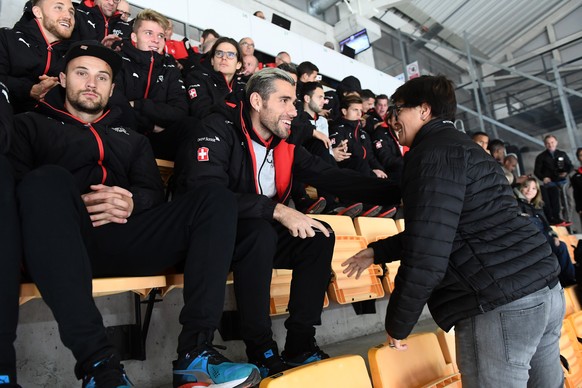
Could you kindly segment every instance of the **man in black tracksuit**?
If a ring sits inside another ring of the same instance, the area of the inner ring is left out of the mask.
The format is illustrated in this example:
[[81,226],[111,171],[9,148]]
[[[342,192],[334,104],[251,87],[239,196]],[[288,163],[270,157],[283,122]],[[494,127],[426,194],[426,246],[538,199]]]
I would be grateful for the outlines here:
[[22,19],[11,29],[0,29],[0,81],[6,85],[10,92],[11,102],[16,113],[31,110],[45,95],[51,89],[59,83],[57,77],[63,66],[63,56],[68,48],[75,23],[74,9],[70,0],[44,0],[36,1],[34,6],[26,9]]
[[211,183],[218,183],[237,193],[239,221],[236,246],[232,266],[236,299],[241,318],[241,330],[249,359],[260,366],[265,376],[285,369],[272,336],[269,309],[270,280],[273,267],[293,269],[289,310],[290,315],[286,322],[287,336],[282,357],[287,365],[296,366],[328,357],[316,346],[314,325],[320,324],[320,317],[325,293],[329,280],[334,241],[327,226],[285,205],[288,200],[293,177],[346,198],[393,204],[399,202],[399,190],[382,180],[367,178],[351,171],[341,170],[308,153],[303,147],[287,143],[292,119],[297,114],[293,104],[295,97],[294,81],[283,69],[262,69],[252,76],[247,85],[246,100],[235,107],[224,107],[207,117],[178,179],[178,185],[183,189],[194,191]]
[[131,105],[136,123],[135,130],[148,136],[152,145],[156,158],[173,160],[178,146],[181,142],[180,136],[184,136],[188,129],[188,125],[182,121],[187,117],[188,109],[185,90],[180,73],[173,58],[163,52],[165,44],[164,31],[168,25],[168,19],[154,10],[144,10],[138,14],[134,21],[134,31],[131,35],[133,44],[124,44],[121,49],[121,54],[124,59],[121,72],[115,80],[116,90],[112,101],[123,106]]
[[0,83],[0,188],[0,245],[2,249],[2,255],[0,277],[0,309],[2,313],[2,319],[0,319],[0,367],[0,380],[11,385],[7,387],[16,387],[16,370],[15,353],[13,344],[16,337],[16,330],[19,308],[18,303],[20,276],[21,245],[20,240],[20,228],[17,211],[17,207],[14,189],[14,179],[11,166],[5,155],[12,135],[13,127],[12,109],[9,100],[9,93],[4,84]]
[[110,2],[106,0],[84,0],[75,8],[77,9],[79,25],[77,27],[80,40],[96,40],[102,43],[108,47],[111,47],[113,43],[125,39],[129,39],[129,36],[124,36],[131,31],[129,24],[121,19],[121,13],[117,12],[117,8],[118,2]]
[[[77,361],[76,376],[83,379],[83,386],[111,387],[130,386],[106,336],[101,316],[94,303],[91,292],[91,277],[140,276],[158,274],[179,263],[184,262],[184,307],[179,317],[183,327],[178,340],[175,386],[197,381],[205,374],[204,383],[220,383],[234,379],[256,383],[259,375],[254,366],[243,364],[234,367],[238,372],[226,377],[233,366],[210,346],[212,334],[218,325],[222,311],[225,283],[232,256],[236,229],[236,203],[232,194],[218,185],[207,185],[179,200],[162,204],[163,188],[150,146],[145,137],[119,124],[119,109],[106,107],[112,91],[114,77],[121,67],[121,57],[103,46],[83,41],[71,47],[66,56],[66,72],[59,75],[62,88],[52,90],[36,111],[15,117],[15,132],[9,155],[15,170],[18,183],[16,190],[20,218],[26,268],[58,322],[62,341],[73,353]],[[206,366],[221,370],[219,375],[209,375]]]

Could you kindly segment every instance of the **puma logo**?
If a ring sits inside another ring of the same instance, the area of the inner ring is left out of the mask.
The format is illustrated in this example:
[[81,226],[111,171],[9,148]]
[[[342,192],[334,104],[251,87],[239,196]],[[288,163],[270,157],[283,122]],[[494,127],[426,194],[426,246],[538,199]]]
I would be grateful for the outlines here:
[[27,48],[30,48],[30,44],[23,39],[24,38],[20,38],[17,40],[21,41],[29,47]]
[[88,20],[87,22],[95,29],[96,27],[95,23],[91,22],[93,21]]

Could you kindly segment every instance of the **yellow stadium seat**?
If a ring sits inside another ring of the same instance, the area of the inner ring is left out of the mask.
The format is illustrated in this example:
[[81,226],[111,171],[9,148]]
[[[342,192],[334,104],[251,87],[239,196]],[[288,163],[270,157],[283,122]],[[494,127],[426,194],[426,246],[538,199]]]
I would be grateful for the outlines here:
[[[102,296],[131,291],[143,297],[148,295],[153,288],[164,288],[166,285],[166,276],[146,276],[144,277],[129,277],[103,278],[93,279],[92,285],[93,289],[93,297]],[[33,299],[42,297],[36,285],[32,283],[22,283],[20,289],[20,297],[19,302],[21,305]]]
[[567,319],[565,319],[562,326],[560,340],[560,354],[567,362],[567,369],[565,364],[562,365],[565,377],[565,388],[577,388],[582,386],[582,359],[581,354],[578,348],[578,340],[571,322]]
[[435,333],[421,333],[410,336],[403,342],[409,345],[406,351],[398,351],[389,347],[387,342],[370,349],[368,355],[373,384],[374,388],[382,388],[453,387],[461,387],[460,374],[453,371],[452,366],[446,363]]
[[358,235],[365,237],[369,244],[370,243],[376,241],[379,236],[391,236],[399,233],[394,220],[389,218],[356,217],[354,220],[355,229]]
[[399,232],[400,232],[404,231],[405,227],[405,220],[403,219],[396,219],[395,222],[396,225]]
[[331,358],[291,369],[267,378],[263,379],[260,384],[260,388],[303,388],[313,387],[322,388],[372,388],[364,360],[361,356],[355,355],[345,355]]
[[[273,272],[270,289],[270,316],[279,315],[288,313],[288,305],[290,297],[290,292],[292,276],[292,270],[282,269],[274,269]],[[325,293],[323,308],[329,307],[329,299]]]
[[166,160],[160,159],[156,159],[156,163],[161,176],[165,186],[167,187],[170,177],[173,175],[174,163],[173,161]]
[[[582,311],[578,311],[568,316],[566,319],[570,322],[570,326],[571,326],[574,333],[577,338],[582,338]],[[582,344],[578,339],[577,343],[579,352],[582,352]]]
[[456,360],[456,349],[454,329],[450,329],[452,330],[447,333],[439,327],[436,332],[437,338],[443,354],[446,363],[451,365],[452,369],[455,373],[459,372]]
[[572,286],[566,287],[564,289],[564,293],[566,305],[565,318],[579,311],[581,311],[581,307],[578,298],[576,294],[576,285]]

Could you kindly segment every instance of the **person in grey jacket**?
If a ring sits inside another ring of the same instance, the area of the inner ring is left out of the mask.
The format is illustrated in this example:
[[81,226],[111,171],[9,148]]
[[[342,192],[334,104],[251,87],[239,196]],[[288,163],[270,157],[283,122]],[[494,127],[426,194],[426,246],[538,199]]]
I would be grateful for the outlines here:
[[453,83],[444,77],[424,76],[412,80],[397,89],[391,97],[401,144],[411,148],[405,157],[401,188],[404,207],[406,230],[399,234],[372,244],[345,262],[345,273],[357,276],[371,264],[401,259],[401,265],[395,280],[395,289],[391,296],[385,323],[389,345],[397,350],[406,350],[403,340],[410,334],[426,302],[436,323],[446,331],[455,326],[457,358],[464,387],[525,387],[563,387],[563,373],[560,366],[559,339],[564,310],[563,291],[558,281],[559,265],[544,236],[527,218],[520,216],[516,201],[499,164],[480,147],[464,134],[456,130],[453,124],[456,102]]

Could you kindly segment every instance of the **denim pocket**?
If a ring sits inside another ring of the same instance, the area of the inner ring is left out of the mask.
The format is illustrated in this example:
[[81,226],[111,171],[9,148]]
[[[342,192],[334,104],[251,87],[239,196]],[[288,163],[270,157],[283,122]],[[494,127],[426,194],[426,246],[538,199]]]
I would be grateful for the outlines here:
[[507,310],[500,313],[506,360],[508,363],[516,366],[527,367],[545,330],[546,324],[545,302],[534,306],[516,310]]

